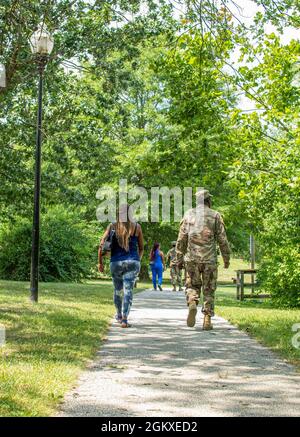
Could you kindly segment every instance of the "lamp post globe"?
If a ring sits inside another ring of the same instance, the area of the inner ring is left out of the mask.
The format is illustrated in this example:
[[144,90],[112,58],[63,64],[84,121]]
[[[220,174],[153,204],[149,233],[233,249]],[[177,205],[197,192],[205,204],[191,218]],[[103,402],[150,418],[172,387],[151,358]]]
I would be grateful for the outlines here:
[[31,293],[30,299],[34,302],[38,302],[39,270],[39,259],[40,237],[40,208],[41,186],[41,162],[42,140],[42,108],[43,86],[43,75],[45,67],[54,46],[54,41],[52,36],[47,29],[46,25],[43,22],[33,34],[30,39],[31,50],[35,57],[35,60],[38,66],[39,76],[38,104],[36,140],[35,161],[35,174],[34,197],[33,227],[32,236],[31,274],[31,285],[30,289]]
[[38,28],[32,35],[30,39],[30,44],[32,53],[36,55],[45,56],[49,56],[51,53],[53,49],[54,45],[54,40],[52,36],[48,30],[45,24],[41,23]]

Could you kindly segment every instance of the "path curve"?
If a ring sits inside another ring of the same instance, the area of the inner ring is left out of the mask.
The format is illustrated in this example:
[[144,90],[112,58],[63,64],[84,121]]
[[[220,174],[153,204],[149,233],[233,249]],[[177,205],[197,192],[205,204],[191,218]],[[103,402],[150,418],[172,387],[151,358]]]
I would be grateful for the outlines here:
[[58,415],[63,416],[121,416],[125,417],[144,416],[168,417],[173,416],[300,416],[300,375],[296,373],[293,367],[278,358],[270,351],[220,317],[214,318],[214,330],[207,332],[201,331],[202,315],[198,312],[196,328],[186,328],[186,310],[184,293],[167,291],[159,292],[147,290],[134,296],[134,304],[131,314],[132,328],[126,330],[113,323],[106,340],[91,366],[83,372],[75,389],[68,393]]

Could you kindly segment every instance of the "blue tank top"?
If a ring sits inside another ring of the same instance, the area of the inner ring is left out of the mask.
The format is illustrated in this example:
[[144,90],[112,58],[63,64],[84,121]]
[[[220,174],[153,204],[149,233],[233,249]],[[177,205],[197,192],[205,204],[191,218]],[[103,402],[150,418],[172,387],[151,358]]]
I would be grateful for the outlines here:
[[135,235],[136,233],[137,224],[136,223],[135,231],[133,236],[130,236],[129,243],[129,250],[127,251],[119,245],[116,235],[114,234],[112,238],[111,247],[111,262],[129,260],[133,260],[140,261],[140,258],[138,252],[138,237]]
[[153,262],[155,266],[160,267],[163,265],[162,260],[160,253],[160,252],[157,248],[154,254],[154,257]]

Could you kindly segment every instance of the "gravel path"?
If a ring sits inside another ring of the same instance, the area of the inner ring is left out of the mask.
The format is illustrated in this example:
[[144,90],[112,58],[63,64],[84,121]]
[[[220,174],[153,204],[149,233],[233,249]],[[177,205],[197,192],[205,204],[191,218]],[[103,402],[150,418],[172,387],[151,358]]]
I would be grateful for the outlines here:
[[169,291],[157,292],[147,290],[134,296],[134,303],[131,315],[132,329],[122,329],[114,322],[111,328],[108,337],[91,366],[82,373],[76,388],[67,395],[58,416],[122,416],[126,417],[143,416],[197,416],[300,416],[300,375],[295,372],[294,368],[276,357],[267,349],[263,347],[220,317],[214,318],[214,330],[207,332],[201,331],[202,315],[198,311],[196,328],[187,328],[185,323],[187,312],[183,293]]

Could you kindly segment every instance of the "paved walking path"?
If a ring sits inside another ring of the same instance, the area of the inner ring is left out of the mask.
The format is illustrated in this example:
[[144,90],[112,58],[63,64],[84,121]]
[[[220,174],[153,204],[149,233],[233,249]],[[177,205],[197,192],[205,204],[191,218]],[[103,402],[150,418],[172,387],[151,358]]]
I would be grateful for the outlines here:
[[67,395],[59,416],[158,416],[162,417],[183,416],[300,416],[300,375],[295,372],[294,368],[279,359],[271,352],[218,316],[214,321],[214,331],[205,332],[201,330],[202,316],[199,311],[197,318],[196,328],[187,328],[185,323],[187,311],[183,293],[167,291],[161,292],[145,291],[134,296],[134,303],[131,315],[132,329],[122,329],[114,323],[105,342],[92,365],[81,375],[77,387]]

